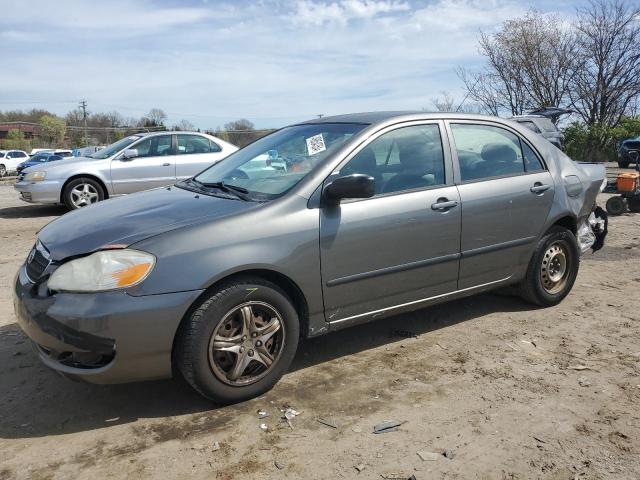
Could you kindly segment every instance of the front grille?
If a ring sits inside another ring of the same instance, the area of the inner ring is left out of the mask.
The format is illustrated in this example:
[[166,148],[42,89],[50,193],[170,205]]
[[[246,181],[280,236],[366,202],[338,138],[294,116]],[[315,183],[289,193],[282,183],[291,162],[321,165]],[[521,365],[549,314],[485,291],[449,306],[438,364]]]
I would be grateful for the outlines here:
[[34,281],[38,280],[43,274],[45,270],[49,265],[51,261],[49,253],[41,242],[39,240],[29,254],[26,266],[26,272],[29,278]]

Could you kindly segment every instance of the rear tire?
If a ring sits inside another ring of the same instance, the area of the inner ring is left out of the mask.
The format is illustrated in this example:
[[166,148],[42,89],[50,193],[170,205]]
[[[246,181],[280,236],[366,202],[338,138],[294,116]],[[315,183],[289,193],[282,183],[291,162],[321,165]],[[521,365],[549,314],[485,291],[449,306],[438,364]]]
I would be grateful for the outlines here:
[[277,285],[257,277],[242,277],[224,284],[212,291],[192,313],[183,321],[176,336],[173,361],[185,380],[204,397],[219,403],[235,403],[261,395],[272,388],[286,371],[292,362],[297,349],[300,328],[298,315],[290,299]]
[[67,184],[64,188],[62,196],[64,203],[69,210],[73,210],[85,207],[98,202],[104,200],[105,196],[104,190],[98,181],[87,177],[82,177],[73,180]]
[[607,211],[610,215],[620,215],[624,213],[627,209],[627,201],[625,197],[619,196],[613,196],[607,200],[605,207]]
[[557,304],[568,295],[572,288],[578,273],[580,254],[576,238],[570,230],[558,226],[554,226],[540,238],[531,259],[525,277],[520,284],[520,296],[527,301],[540,306],[547,307]]

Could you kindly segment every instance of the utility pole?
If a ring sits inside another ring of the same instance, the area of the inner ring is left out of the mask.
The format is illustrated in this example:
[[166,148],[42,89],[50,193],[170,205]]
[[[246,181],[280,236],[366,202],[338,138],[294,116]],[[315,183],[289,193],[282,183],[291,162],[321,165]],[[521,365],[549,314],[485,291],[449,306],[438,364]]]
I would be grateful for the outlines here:
[[87,113],[86,109],[87,105],[87,101],[83,99],[82,101],[81,99],[79,106],[82,110],[83,111],[84,133],[84,147],[88,146],[87,125]]

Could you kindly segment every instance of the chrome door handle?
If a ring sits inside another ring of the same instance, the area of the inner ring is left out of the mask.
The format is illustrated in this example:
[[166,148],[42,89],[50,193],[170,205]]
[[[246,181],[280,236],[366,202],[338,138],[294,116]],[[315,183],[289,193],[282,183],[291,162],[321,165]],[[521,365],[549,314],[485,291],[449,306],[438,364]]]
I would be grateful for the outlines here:
[[540,194],[544,192],[550,188],[550,185],[546,184],[543,184],[539,182],[536,182],[530,189],[531,192],[536,194]]
[[162,166],[169,166],[172,164],[168,163],[163,163]]
[[435,203],[431,204],[431,209],[437,211],[445,211],[452,208],[457,206],[458,205],[458,201],[449,201],[449,200],[445,198],[441,198]]

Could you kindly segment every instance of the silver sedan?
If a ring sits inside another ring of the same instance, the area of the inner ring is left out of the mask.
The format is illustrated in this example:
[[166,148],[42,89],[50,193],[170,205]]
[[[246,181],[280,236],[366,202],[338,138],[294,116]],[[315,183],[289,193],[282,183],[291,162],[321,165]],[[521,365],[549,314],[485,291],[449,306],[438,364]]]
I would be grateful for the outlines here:
[[33,203],[63,203],[70,209],[77,209],[110,198],[162,186],[173,184],[177,181],[191,177],[237,150],[235,146],[220,139],[206,134],[190,132],[158,132],[132,135],[86,157],[77,157],[32,167],[22,172],[15,187],[20,193],[22,200]]

